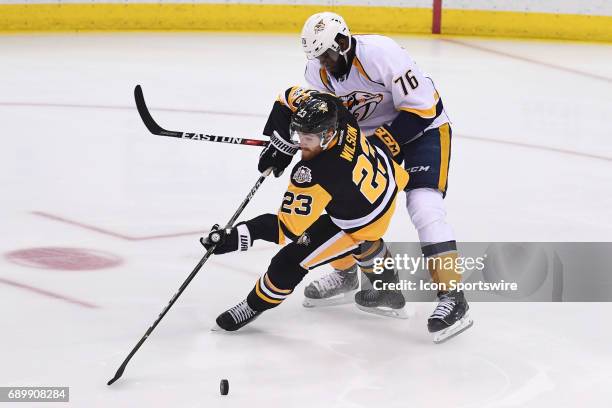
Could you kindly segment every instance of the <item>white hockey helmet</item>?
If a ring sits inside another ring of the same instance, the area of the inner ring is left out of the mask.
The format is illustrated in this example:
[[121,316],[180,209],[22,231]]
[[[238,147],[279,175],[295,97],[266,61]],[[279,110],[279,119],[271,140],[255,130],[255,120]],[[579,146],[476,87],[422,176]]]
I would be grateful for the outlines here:
[[334,51],[343,56],[347,52],[341,50],[339,45],[336,41],[336,35],[341,34],[348,37],[350,45],[351,35],[347,25],[342,17],[336,13],[328,12],[322,12],[313,15],[307,19],[303,27],[301,35],[302,45],[304,51],[308,59],[313,59],[318,57],[329,49]]

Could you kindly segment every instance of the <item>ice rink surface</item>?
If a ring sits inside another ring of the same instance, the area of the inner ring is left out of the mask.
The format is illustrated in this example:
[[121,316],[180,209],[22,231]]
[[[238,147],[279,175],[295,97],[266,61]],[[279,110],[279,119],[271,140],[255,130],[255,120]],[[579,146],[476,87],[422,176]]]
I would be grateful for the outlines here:
[[[210,333],[215,316],[244,298],[275,252],[274,245],[258,243],[249,253],[212,258],[132,361],[122,379],[110,388],[106,383],[203,254],[197,233],[229,218],[255,180],[259,148],[154,137],[144,127],[133,104],[133,87],[141,84],[154,117],[164,128],[258,138],[277,92],[302,81],[304,59],[297,36],[186,34],[13,35],[0,37],[1,216],[0,259],[0,386],[71,386],[70,403],[53,406],[98,407],[508,407],[608,406],[612,395],[610,303],[472,303],[473,329],[447,343],[434,346],[425,328],[433,303],[415,304],[416,317],[405,322],[361,313],[352,305],[307,311],[301,304],[304,281],[284,304],[242,330],[234,334]],[[449,218],[460,241],[612,241],[612,46],[553,42],[395,37],[435,82],[455,127],[447,203]],[[266,180],[241,219],[276,211],[288,181],[287,177]],[[386,239],[393,242],[417,240],[402,199]],[[221,398],[217,387],[221,378],[230,379],[230,395]],[[327,271],[322,267],[306,278],[305,283]],[[39,248],[57,248],[41,257]]]

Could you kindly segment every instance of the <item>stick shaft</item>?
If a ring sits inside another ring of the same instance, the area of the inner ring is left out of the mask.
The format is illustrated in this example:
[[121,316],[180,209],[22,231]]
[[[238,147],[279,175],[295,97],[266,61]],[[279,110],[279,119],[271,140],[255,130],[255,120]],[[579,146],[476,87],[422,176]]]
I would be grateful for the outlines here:
[[[190,283],[214,251],[215,247],[213,245],[205,254],[178,290],[171,299],[167,306],[163,310],[153,324],[149,328],[141,339],[131,351],[118,369],[114,377],[108,381],[107,385],[111,385],[121,377],[131,359],[154,330]],[[265,179],[271,173],[271,168],[262,173],[238,208],[228,222],[225,228],[231,228],[244,209],[251,200]]]
[[137,108],[141,118],[148,130],[155,135],[194,140],[207,141],[211,142],[235,144],[254,146],[266,146],[269,142],[264,140],[256,139],[232,137],[223,136],[194,132],[190,132],[166,130],[157,124],[150,113],[146,105],[141,85],[137,85],[134,90],[134,95]]

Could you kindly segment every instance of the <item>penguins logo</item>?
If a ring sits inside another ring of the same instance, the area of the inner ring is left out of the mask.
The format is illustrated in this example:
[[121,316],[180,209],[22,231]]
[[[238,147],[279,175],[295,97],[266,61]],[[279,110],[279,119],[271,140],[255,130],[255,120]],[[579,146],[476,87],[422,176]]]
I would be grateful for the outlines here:
[[344,104],[357,120],[360,121],[364,120],[370,117],[383,99],[383,94],[375,94],[362,91],[355,91],[341,98]]

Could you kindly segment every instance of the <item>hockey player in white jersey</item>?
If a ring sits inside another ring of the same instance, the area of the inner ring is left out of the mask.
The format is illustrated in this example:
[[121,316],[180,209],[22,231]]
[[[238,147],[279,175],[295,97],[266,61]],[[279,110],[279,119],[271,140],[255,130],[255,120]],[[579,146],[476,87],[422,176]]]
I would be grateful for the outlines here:
[[[440,265],[453,265],[458,255],[454,232],[446,220],[446,212],[443,199],[446,193],[451,146],[451,127],[440,97],[431,79],[420,70],[406,51],[390,38],[379,35],[352,35],[342,17],[334,13],[326,12],[313,15],[305,23],[301,34],[302,47],[308,59],[304,76],[312,88],[332,93],[339,97],[356,118],[362,131],[366,136],[379,138],[388,146],[398,162],[403,162],[411,177],[406,190],[408,212],[419,236],[423,255],[432,260],[429,273],[435,282],[450,285],[451,281],[461,281],[461,276],[454,267],[440,267]],[[471,326],[472,322],[467,312],[469,307],[462,292],[449,290],[438,292],[438,304],[428,321],[428,328],[437,343],[458,334]],[[349,257],[333,264],[334,272],[305,287],[305,306],[321,300],[356,288],[357,276],[355,263]],[[376,307],[375,295],[370,302],[361,306]],[[363,303],[364,296],[356,297],[357,303]]]

